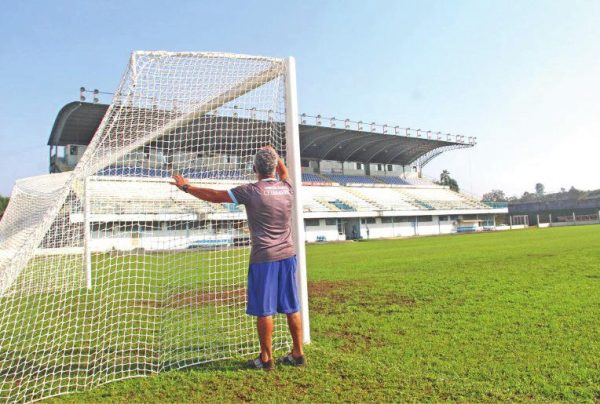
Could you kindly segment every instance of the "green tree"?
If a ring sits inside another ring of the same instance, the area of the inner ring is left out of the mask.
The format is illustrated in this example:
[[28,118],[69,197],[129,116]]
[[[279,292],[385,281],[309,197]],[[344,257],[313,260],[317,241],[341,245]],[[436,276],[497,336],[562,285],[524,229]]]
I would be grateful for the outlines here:
[[9,202],[9,197],[6,197],[0,196],[0,217],[3,215]]
[[508,199],[505,194],[502,190],[495,189],[483,195],[482,200],[482,201],[499,202],[504,202],[508,200]]
[[537,183],[535,186],[535,188],[536,196],[541,198],[542,197],[544,196],[545,187],[544,186],[542,183]]
[[448,186],[450,189],[456,192],[459,192],[459,186],[456,180],[454,179],[450,176],[450,172],[447,170],[443,170],[441,174],[440,175],[440,181],[436,183],[440,185]]

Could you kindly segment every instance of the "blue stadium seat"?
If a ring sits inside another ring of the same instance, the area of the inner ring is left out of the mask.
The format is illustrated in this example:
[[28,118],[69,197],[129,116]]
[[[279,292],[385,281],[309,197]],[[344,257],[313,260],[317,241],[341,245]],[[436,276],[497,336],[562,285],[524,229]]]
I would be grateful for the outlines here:
[[333,180],[331,181],[337,182],[341,184],[355,183],[364,184],[373,184],[379,182],[375,178],[368,176],[356,176],[342,175],[332,174],[327,176]]
[[383,182],[388,184],[401,185],[405,185],[409,184],[407,181],[399,177],[388,176],[382,177],[384,176],[378,176],[377,179]]
[[315,174],[309,173],[302,173],[302,181],[305,182],[321,182],[323,183],[328,182],[327,180],[320,176]]

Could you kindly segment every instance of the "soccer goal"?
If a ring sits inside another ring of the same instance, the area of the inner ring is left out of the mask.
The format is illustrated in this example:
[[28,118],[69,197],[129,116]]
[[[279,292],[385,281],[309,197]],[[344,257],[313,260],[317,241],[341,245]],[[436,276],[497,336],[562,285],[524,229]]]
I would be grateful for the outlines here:
[[[108,382],[257,353],[259,349],[254,320],[245,314],[249,237],[245,213],[240,205],[204,203],[170,185],[170,176],[178,172],[193,182],[224,190],[254,179],[251,160],[257,149],[269,143],[286,159],[295,189],[293,230],[299,263],[298,280],[306,342],[310,342],[301,197],[301,181],[294,58],[283,59],[216,53],[134,52],[106,115],[77,167],[71,172],[18,180],[12,193],[10,203],[0,225],[0,401],[31,401],[94,387]],[[274,349],[288,349],[290,344],[283,318],[275,320]]]

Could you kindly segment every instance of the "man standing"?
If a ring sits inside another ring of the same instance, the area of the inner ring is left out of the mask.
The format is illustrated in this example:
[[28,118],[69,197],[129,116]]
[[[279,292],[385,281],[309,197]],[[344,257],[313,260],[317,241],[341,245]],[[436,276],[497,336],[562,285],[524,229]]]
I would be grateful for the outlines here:
[[258,150],[254,159],[254,170],[258,178],[258,182],[242,185],[227,191],[196,187],[189,184],[188,180],[178,175],[174,176],[174,186],[202,200],[218,203],[245,204],[252,243],[248,276],[247,301],[247,314],[257,317],[257,326],[261,351],[259,357],[248,362],[248,366],[252,368],[270,370],[274,368],[272,349],[273,315],[277,313],[287,314],[287,320],[293,343],[293,351],[279,361],[284,364],[299,366],[305,365],[302,343],[302,323],[295,279],[296,269],[296,257],[292,237],[291,225],[293,190],[286,167],[271,145]]

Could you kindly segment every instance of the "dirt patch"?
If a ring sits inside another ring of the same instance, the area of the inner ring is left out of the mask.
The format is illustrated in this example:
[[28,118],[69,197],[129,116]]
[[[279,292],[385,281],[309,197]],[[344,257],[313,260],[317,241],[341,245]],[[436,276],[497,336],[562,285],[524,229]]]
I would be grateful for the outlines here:
[[345,301],[343,293],[350,290],[363,288],[369,286],[369,283],[364,281],[320,281],[318,282],[308,282],[308,288],[309,298],[315,298],[324,297],[333,298],[334,300],[343,299],[340,301]]
[[162,300],[144,299],[134,301],[134,307],[149,308],[174,308],[197,307],[206,305],[217,304],[221,302],[225,302],[229,304],[234,303],[244,303],[246,300],[246,288],[242,288],[233,290],[214,292],[199,291],[195,290],[187,291],[170,296]]
[[308,287],[311,310],[328,315],[342,314],[349,311],[352,312],[357,309],[380,315],[390,314],[402,310],[402,307],[410,307],[418,305],[418,301],[415,297],[403,295],[395,291],[372,290],[375,286],[371,283],[367,281],[323,281],[321,282],[311,282]]
[[342,326],[336,329],[326,331],[322,332],[322,335],[337,340],[339,344],[339,350],[346,353],[357,352],[363,352],[368,351],[373,348],[381,348],[389,345],[386,338],[375,328],[358,328],[349,324],[348,326]]

